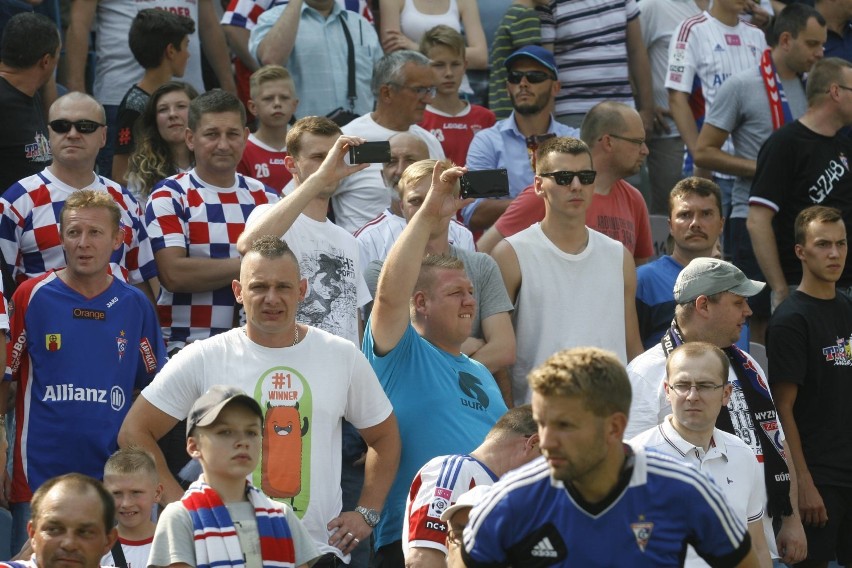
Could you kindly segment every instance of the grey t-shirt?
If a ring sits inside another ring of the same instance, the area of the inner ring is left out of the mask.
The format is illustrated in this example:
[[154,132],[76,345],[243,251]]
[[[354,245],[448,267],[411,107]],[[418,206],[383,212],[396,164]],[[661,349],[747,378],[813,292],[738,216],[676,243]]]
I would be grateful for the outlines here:
[[[472,252],[450,245],[449,254],[457,257],[464,263],[466,272],[474,287],[474,296],[477,302],[477,309],[472,321],[471,336],[482,339],[481,321],[495,314],[513,311],[513,306],[509,298],[498,267],[492,257],[484,253]],[[378,280],[384,261],[377,260],[372,262],[366,267],[364,275],[372,296],[375,297]],[[370,315],[368,310],[365,319]],[[373,308],[371,303],[368,308]]]
[[[773,131],[771,112],[767,94],[758,66],[753,68],[740,72],[727,79],[719,89],[706,117],[706,123],[731,133],[736,156],[752,160],[756,160],[760,148]],[[793,118],[799,118],[808,107],[803,82],[798,78],[781,81]],[[732,218],[746,218],[748,214],[748,203],[752,179],[736,177],[732,195]]]
[[[180,501],[168,504],[158,521],[149,559],[148,566],[168,566],[175,563],[185,563],[192,567],[197,566],[193,535],[193,526],[189,513]],[[244,554],[247,568],[262,568],[262,559],[260,553],[260,543],[253,506],[248,501],[225,504],[236,528],[241,548]],[[310,564],[320,556],[315,544],[298,518],[290,507],[284,506],[285,517],[292,536],[295,552],[295,565]]]

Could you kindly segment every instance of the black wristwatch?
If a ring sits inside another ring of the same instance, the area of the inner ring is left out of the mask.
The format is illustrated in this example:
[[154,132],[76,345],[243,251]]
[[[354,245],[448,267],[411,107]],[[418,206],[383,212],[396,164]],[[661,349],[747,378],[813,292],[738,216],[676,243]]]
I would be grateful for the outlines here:
[[356,506],[354,511],[362,515],[366,523],[372,528],[373,528],[379,523],[380,519],[380,515],[378,511],[361,506]]

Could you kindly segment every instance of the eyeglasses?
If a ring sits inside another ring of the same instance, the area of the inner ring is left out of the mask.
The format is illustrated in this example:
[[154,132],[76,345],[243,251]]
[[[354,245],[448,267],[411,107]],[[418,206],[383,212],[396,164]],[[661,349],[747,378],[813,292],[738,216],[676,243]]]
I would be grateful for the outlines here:
[[680,396],[686,396],[692,391],[693,387],[699,395],[707,395],[725,386],[724,384],[704,383],[692,383],[678,382],[680,383],[670,384],[669,387],[671,389]]
[[555,80],[556,78],[547,72],[534,70],[532,71],[509,71],[507,75],[507,81],[512,84],[519,84],[523,78],[526,78],[529,83],[534,84],[542,83],[547,80]]
[[71,130],[72,126],[81,134],[89,134],[94,132],[99,128],[106,125],[90,120],[84,120],[72,121],[65,119],[57,119],[48,123],[51,129],[55,132],[61,134],[67,133]]
[[546,133],[544,134],[532,135],[525,138],[525,141],[528,149],[532,149],[533,150],[537,149],[539,145],[550,139],[555,138],[557,135],[554,133]]
[[437,87],[433,86],[429,87],[413,87],[406,85],[394,83],[389,83],[400,89],[405,89],[416,93],[418,97],[422,97],[427,96],[430,98],[434,98],[437,93]]
[[643,138],[633,138],[612,134],[608,134],[610,137],[621,140],[640,146],[644,145],[647,141]]
[[568,171],[562,171],[537,174],[540,176],[553,178],[558,185],[567,186],[571,184],[575,176],[579,178],[580,184],[587,185],[594,183],[596,176],[596,171],[592,170],[583,170],[578,172]]

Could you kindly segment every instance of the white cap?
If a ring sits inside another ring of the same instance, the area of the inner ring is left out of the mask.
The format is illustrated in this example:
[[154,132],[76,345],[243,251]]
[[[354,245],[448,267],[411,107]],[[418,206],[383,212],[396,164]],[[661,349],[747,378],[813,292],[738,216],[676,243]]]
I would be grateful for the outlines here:
[[459,497],[456,503],[446,509],[441,515],[440,519],[447,523],[451,517],[459,510],[465,508],[471,508],[479,503],[489,494],[492,489],[492,485],[479,485],[474,487]]

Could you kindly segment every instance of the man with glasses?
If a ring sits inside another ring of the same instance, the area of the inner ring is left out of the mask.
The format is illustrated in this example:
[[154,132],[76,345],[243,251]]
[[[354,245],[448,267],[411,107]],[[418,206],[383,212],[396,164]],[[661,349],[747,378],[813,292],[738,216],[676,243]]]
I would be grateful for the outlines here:
[[[728,380],[731,384],[731,394],[716,421],[717,428],[736,436],[749,445],[761,466],[767,497],[764,530],[771,554],[780,556],[785,563],[792,563],[803,559],[807,549],[800,518],[791,505],[790,492],[795,496],[795,469],[785,461],[785,455],[789,455],[772,397],[767,386],[766,375],[754,358],[734,345],[751,313],[747,300],[761,291],[766,284],[748,279],[743,272],[730,263],[713,258],[701,257],[692,260],[680,273],[674,286],[675,316],[670,327],[659,342],[631,362],[627,369],[633,390],[633,397],[625,437],[630,438],[662,423],[671,411],[670,401],[666,397],[666,363],[672,351],[682,343],[707,342],[723,350],[730,361]],[[774,537],[770,517],[781,517],[781,531]]]
[[[794,224],[797,213],[810,206],[820,205],[838,208],[847,222],[852,218],[852,177],[849,160],[852,155],[852,141],[842,129],[852,124],[852,63],[836,58],[826,58],[817,62],[808,74],[806,90],[808,108],[799,119],[780,128],[767,139],[759,152],[749,202],[747,226],[758,263],[772,291],[772,307],[777,307],[802,280],[802,265],[795,253]],[[836,284],[838,290],[849,295],[852,288],[852,266],[847,264]]]
[[545,201],[545,215],[543,220],[501,242],[493,251],[509,295],[515,306],[516,360],[512,373],[512,386],[515,405],[530,401],[526,380],[529,371],[559,349],[575,346],[593,346],[611,350],[624,363],[642,352],[635,309],[635,266],[632,256],[621,243],[586,226],[586,211],[591,202],[597,173],[594,169],[590,150],[582,140],[567,137],[551,139],[540,146],[536,154],[535,192]]
[[93,97],[74,91],[56,100],[49,110],[49,138],[54,162],[39,173],[23,179],[12,185],[0,198],[0,248],[16,282],[20,282],[66,266],[60,235],[59,212],[66,199],[78,190],[89,189],[108,193],[118,205],[121,212],[122,245],[111,253],[109,268],[111,273],[119,279],[138,286],[154,301],[149,281],[156,278],[157,272],[144,224],[141,207],[127,191],[117,183],[93,172],[97,155],[106,142],[107,132],[103,107]]
[[[665,390],[673,411],[662,422],[630,440],[631,444],[645,447],[691,465],[707,474],[721,489],[738,518],[746,523],[755,553],[763,565],[769,565],[770,556],[761,520],[764,514],[765,488],[759,465],[751,449],[736,436],[715,427],[717,417],[730,398],[733,386],[726,380],[730,365],[726,355],[716,346],[703,342],[689,342],[677,347],[667,360]],[[685,566],[701,566],[697,553],[689,547]]]
[[[442,146],[434,135],[417,125],[423,118],[423,112],[436,93],[435,80],[428,58],[416,51],[402,50],[384,56],[375,65],[371,85],[376,101],[375,110],[352,121],[342,128],[344,135],[361,137],[369,141],[386,141],[396,133],[407,132],[420,138],[428,145],[430,159],[441,159],[445,157]],[[343,180],[332,199],[336,223],[353,233],[391,205],[391,197],[382,179],[382,163],[372,163],[370,167]]]
[[[469,146],[466,165],[470,171],[503,168],[508,169],[510,197],[514,198],[533,182],[535,151],[542,142],[553,136],[579,136],[579,130],[558,123],[551,114],[554,99],[560,88],[553,53],[541,47],[529,45],[519,49],[506,58],[507,82],[506,86],[514,110],[509,117],[496,123],[493,127],[481,131],[475,135]],[[478,199],[462,210],[464,223],[473,230],[484,230],[491,226],[510,204],[511,199]]]
[[[586,212],[586,225],[622,243],[632,255],[637,266],[645,263],[654,253],[647,207],[641,193],[625,179],[636,174],[649,153],[645,140],[644,126],[638,112],[625,104],[614,102],[603,102],[595,106],[587,113],[581,128],[580,138],[589,146],[597,173],[591,205]],[[521,192],[497,221],[477,242],[478,249],[489,253],[500,239],[510,236],[543,219],[545,214],[545,203],[535,192],[535,188],[531,186]]]

